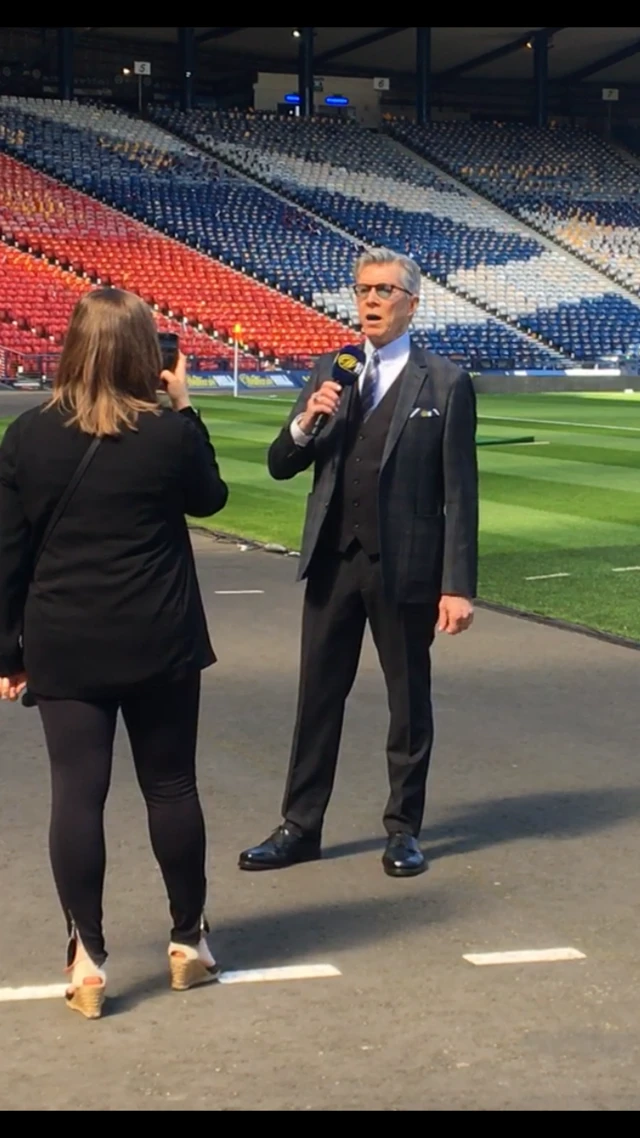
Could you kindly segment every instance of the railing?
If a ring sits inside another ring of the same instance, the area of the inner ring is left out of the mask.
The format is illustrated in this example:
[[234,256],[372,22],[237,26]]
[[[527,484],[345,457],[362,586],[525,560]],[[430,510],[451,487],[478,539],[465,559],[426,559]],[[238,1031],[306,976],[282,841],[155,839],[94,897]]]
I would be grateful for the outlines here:
[[[0,341],[0,382],[13,385],[24,385],[46,387],[54,380],[61,352],[25,353],[2,346]],[[275,370],[292,371],[308,371],[314,364],[316,357],[312,355],[286,357],[273,362],[248,354],[240,353],[239,366],[242,372],[258,373],[271,372]],[[210,355],[189,356],[187,362],[188,370],[194,374],[233,373],[233,354],[224,350]]]
[[37,354],[26,354],[13,349],[3,347],[0,342],[0,381],[6,383],[26,382],[39,384],[45,386],[55,377],[60,352],[45,352]]

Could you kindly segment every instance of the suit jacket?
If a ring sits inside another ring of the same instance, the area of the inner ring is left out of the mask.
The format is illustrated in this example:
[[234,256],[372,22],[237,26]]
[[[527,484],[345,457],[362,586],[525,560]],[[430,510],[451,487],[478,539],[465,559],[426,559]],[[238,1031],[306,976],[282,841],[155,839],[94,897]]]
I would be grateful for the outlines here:
[[[401,385],[380,468],[378,490],[381,568],[387,599],[393,603],[435,603],[445,593],[474,599],[477,591],[478,535],[478,478],[476,444],[476,399],[471,377],[448,360],[413,347],[408,365],[396,382]],[[333,355],[324,355],[318,361],[287,422],[268,452],[268,466],[273,479],[287,480],[313,466],[313,488],[308,497],[298,578],[307,577],[335,488],[342,455],[351,389],[344,389],[338,412],[316,439],[299,448],[291,439],[290,424],[304,409],[312,392],[331,376]]]
[[18,417],[8,428],[0,448],[0,676],[26,670],[31,691],[42,696],[79,699],[114,695],[161,677],[177,677],[215,662],[200,594],[185,516],[206,517],[224,507],[228,494],[205,426],[193,411],[141,414],[137,431],[125,431],[120,438],[103,440],[33,572],[33,557],[51,515],[91,440],[66,422],[60,410],[35,408]]

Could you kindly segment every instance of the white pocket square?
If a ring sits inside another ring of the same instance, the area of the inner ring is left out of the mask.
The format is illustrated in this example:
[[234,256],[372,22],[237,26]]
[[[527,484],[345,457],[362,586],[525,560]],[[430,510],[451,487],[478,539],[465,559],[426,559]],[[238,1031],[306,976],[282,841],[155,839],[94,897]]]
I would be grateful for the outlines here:
[[421,418],[432,418],[440,416],[440,412],[435,408],[428,409],[426,408],[415,407],[410,414],[410,420],[418,416]]

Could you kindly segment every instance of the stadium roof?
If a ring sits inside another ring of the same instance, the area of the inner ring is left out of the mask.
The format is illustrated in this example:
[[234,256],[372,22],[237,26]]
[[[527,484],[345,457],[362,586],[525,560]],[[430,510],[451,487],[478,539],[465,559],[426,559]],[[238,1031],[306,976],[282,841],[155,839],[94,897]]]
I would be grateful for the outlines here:
[[[460,76],[490,80],[526,80],[532,73],[531,35],[542,28],[528,27],[487,27],[475,28],[439,27],[432,30],[432,65],[434,78],[452,78]],[[550,34],[549,77],[552,81],[584,81],[608,83],[640,83],[640,28],[597,28],[563,27],[545,29]],[[392,28],[341,28],[319,27],[315,29],[317,66],[329,74],[384,76],[415,71],[415,29],[410,27]],[[298,42],[291,27],[198,27],[196,31],[200,48],[212,62],[217,59],[228,67],[249,65],[260,70],[296,69]],[[80,33],[147,42],[175,43],[179,34],[176,28],[100,28],[76,28]]]

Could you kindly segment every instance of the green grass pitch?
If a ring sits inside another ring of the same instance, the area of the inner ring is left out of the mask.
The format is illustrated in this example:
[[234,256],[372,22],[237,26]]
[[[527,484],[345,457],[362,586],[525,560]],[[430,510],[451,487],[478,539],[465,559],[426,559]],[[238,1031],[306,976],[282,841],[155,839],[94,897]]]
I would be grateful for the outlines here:
[[[478,446],[481,481],[481,530],[480,597],[485,600],[640,641],[640,395],[547,394],[478,397],[478,443],[533,437],[533,443]],[[286,483],[273,483],[266,470],[266,452],[287,414],[287,399],[215,396],[196,399],[208,424],[230,492],[228,508],[211,521],[212,528],[259,541],[279,543],[297,550],[310,474]]]

